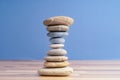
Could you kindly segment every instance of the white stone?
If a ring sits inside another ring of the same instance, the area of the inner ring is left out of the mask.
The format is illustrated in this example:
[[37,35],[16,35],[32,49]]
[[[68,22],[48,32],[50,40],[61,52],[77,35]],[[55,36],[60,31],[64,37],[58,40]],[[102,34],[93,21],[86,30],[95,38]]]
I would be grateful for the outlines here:
[[59,48],[63,48],[64,46],[64,44],[50,44],[49,47],[54,49]]

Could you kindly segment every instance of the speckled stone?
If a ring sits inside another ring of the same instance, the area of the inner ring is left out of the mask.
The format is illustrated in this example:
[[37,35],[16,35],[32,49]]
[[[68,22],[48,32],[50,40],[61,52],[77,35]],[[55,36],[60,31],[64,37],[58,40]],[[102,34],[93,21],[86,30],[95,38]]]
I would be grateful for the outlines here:
[[51,68],[60,68],[65,67],[69,65],[69,62],[65,61],[61,62],[44,62],[44,67]]
[[47,36],[52,37],[63,37],[68,35],[68,32],[49,32],[47,35]]
[[63,38],[50,38],[50,42],[53,44],[63,44],[65,41],[65,39]]
[[69,30],[69,27],[64,25],[53,25],[55,26],[50,26],[46,28],[48,30],[46,31],[53,32],[65,32]]
[[57,62],[61,61],[65,61],[68,60],[68,57],[64,56],[46,56],[44,59],[47,61],[54,61],[52,62],[56,61],[54,62],[59,61]]
[[49,47],[54,49],[63,48],[64,46],[64,44],[50,44]]
[[47,55],[54,56],[63,56],[67,54],[67,51],[64,49],[52,49],[48,51],[47,54]]
[[65,16],[54,16],[56,17],[52,17],[47,19],[43,21],[43,24],[47,26],[54,25],[62,25],[71,26],[69,25],[73,24],[74,20],[72,18]]
[[66,67],[62,68],[40,68],[38,71],[39,76],[40,75],[49,76],[67,76],[71,74],[72,72],[73,74],[73,69],[70,67]]

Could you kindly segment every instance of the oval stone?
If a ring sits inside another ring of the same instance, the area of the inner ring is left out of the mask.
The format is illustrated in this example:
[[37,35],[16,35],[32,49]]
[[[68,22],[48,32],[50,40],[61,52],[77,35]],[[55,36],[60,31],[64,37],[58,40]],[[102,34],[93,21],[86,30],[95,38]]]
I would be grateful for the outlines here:
[[47,54],[47,55],[54,56],[63,56],[67,54],[67,51],[64,49],[52,49],[48,51]]
[[44,59],[47,61],[52,61],[52,62],[56,61],[54,62],[59,61],[57,62],[61,61],[65,61],[68,60],[68,57],[64,56],[46,56]]
[[63,48],[64,46],[64,44],[50,44],[49,47],[55,49],[59,48]]
[[65,39],[63,38],[50,38],[50,42],[53,44],[63,44],[65,41]]
[[74,20],[72,18],[65,16],[54,16],[56,17],[51,17],[43,21],[43,24],[47,26],[54,25],[62,25],[71,26],[69,25],[73,24]]
[[44,62],[44,67],[51,68],[60,68],[65,67],[69,65],[69,62],[68,61],[64,61],[62,62]]
[[68,35],[68,32],[49,32],[47,35],[47,36],[52,37],[63,37]]
[[63,68],[40,68],[38,71],[39,76],[40,75],[43,75],[46,76],[44,75],[49,76],[67,76],[71,74],[72,72],[73,74],[73,69],[70,67],[65,67]]
[[65,32],[69,30],[69,27],[64,25],[54,25],[56,26],[51,26],[47,27],[47,31],[52,32]]

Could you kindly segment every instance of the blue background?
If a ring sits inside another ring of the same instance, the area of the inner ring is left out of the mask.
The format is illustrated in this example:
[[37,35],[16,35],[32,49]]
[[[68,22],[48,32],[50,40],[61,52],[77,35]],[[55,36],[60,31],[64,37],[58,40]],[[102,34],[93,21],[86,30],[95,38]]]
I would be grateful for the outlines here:
[[66,37],[65,47],[68,51],[67,57],[68,55],[69,59],[72,59],[76,60],[77,59],[84,60],[88,59],[92,60],[99,59],[111,59],[109,60],[116,59],[120,59],[120,0],[0,0],[0,59],[4,59],[2,60],[8,59],[17,60],[15,59],[32,60],[41,59],[46,55],[46,51],[49,50],[48,45],[49,44],[50,44],[48,39],[49,39],[46,35],[47,32],[44,25],[42,23],[43,20],[50,17],[55,16],[61,15],[73,17],[75,21],[73,25],[70,28],[69,33],[70,35]]

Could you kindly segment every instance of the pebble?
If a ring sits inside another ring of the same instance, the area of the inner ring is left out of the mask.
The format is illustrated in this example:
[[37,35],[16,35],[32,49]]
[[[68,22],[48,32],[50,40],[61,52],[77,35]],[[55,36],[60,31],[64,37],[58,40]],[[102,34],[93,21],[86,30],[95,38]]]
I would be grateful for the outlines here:
[[64,56],[46,56],[44,59],[47,61],[54,61],[52,62],[57,61],[64,61],[68,60],[68,57]]
[[67,51],[64,49],[52,49],[48,51],[47,54],[47,55],[54,56],[63,56],[67,54]]
[[50,38],[50,42],[53,44],[63,44],[65,41],[65,39],[63,38]]
[[63,37],[68,35],[68,32],[49,32],[47,35],[47,36],[52,37]]
[[47,27],[47,31],[52,32],[65,32],[69,30],[69,27],[64,25],[53,25],[55,26],[51,26]]
[[44,67],[49,68],[60,68],[65,67],[69,65],[69,62],[67,61],[63,61],[61,62],[44,62]]
[[47,26],[54,25],[62,25],[71,26],[69,25],[73,24],[74,20],[72,18],[65,16],[54,16],[56,17],[52,17],[47,19],[43,21],[43,24]]
[[73,69],[70,67],[66,67],[62,68],[40,68],[38,71],[39,76],[40,75],[49,76],[67,76],[71,74],[72,72],[73,74]]
[[64,44],[50,44],[49,47],[55,49],[59,48],[63,48],[64,46]]

